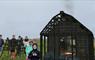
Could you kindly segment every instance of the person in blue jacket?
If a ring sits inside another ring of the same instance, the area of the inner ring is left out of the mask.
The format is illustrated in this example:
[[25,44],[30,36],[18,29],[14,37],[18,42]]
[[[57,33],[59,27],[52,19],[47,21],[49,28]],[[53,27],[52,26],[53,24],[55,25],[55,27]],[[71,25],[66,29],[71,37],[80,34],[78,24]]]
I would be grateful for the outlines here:
[[2,53],[4,41],[2,38],[2,35],[0,35],[0,55],[1,57]]

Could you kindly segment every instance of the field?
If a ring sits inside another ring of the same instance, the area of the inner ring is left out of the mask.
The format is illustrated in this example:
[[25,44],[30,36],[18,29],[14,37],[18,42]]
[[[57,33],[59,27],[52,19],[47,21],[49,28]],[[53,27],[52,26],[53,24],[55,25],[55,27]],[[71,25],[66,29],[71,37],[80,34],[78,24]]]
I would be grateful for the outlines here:
[[[8,50],[6,49],[8,46],[5,42],[4,46],[4,50],[1,57],[0,56],[0,60],[11,60],[10,57]],[[22,51],[21,56],[22,57],[16,56],[16,60],[26,60],[25,55],[24,51],[23,53]],[[38,45],[38,49],[40,50],[40,41],[38,40],[36,41]]]
[[[10,57],[9,53],[7,52],[9,51],[3,51],[3,53],[1,57],[0,56],[0,60],[11,60]],[[25,60],[25,54],[23,53],[22,52],[21,57],[18,57],[17,55],[16,60]]]
[[[7,50],[3,51],[3,53],[1,57],[0,56],[0,60],[11,60],[10,57],[10,56]],[[25,54],[26,53],[22,52],[21,57],[18,57],[17,55],[16,60],[25,60]],[[38,47],[40,50],[40,44],[39,40],[37,40]],[[95,40],[94,42],[94,54],[95,52]]]

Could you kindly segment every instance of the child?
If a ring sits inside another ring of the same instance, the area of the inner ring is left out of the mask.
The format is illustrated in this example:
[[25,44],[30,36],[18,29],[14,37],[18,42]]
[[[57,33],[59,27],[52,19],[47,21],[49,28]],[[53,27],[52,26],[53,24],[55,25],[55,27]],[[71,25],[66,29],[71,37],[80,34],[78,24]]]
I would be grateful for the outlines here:
[[37,44],[35,42],[33,45],[33,49],[29,54],[28,58],[31,60],[39,60],[40,56],[39,52],[37,48]]

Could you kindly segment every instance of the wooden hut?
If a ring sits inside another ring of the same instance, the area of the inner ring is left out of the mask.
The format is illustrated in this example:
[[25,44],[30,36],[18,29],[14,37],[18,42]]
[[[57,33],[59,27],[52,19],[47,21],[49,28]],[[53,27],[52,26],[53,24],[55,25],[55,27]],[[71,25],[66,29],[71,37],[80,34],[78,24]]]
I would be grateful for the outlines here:
[[72,16],[63,12],[64,11],[60,11],[60,13],[53,17],[41,32],[40,35],[40,45],[41,43],[40,47],[41,55],[41,60],[94,60],[94,53],[93,40],[94,38],[92,32],[82,24],[76,19]]

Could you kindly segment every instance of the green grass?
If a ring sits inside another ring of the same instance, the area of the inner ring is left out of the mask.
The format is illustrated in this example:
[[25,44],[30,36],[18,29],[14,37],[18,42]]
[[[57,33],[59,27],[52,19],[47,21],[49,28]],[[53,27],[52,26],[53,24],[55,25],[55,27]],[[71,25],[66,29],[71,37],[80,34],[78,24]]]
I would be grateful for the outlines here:
[[[3,53],[2,56],[0,57],[0,60],[12,60],[10,59],[10,56],[9,54],[8,51],[3,51]],[[22,55],[20,59],[18,56],[16,56],[16,60],[26,60],[26,58],[25,58],[25,53],[23,51],[21,55]],[[37,44],[38,44],[38,48],[40,50],[40,41],[38,39]],[[95,47],[94,47],[94,53],[95,53]],[[48,48],[46,47],[46,49]],[[43,44],[44,44],[44,43]],[[95,46],[95,45],[94,45]],[[6,50],[6,49],[5,50]],[[44,51],[43,52],[44,52]]]
[[[10,56],[8,52],[9,51],[3,51],[3,53],[1,57],[0,56],[0,60],[11,60],[10,57]],[[22,52],[21,57],[16,56],[16,60],[25,60],[25,54],[23,53]]]
[[[2,56],[1,55],[0,60],[11,60],[10,57],[10,56],[7,49],[8,46],[5,42],[4,46],[4,50]],[[20,59],[17,55],[16,57],[16,60],[26,60],[26,57],[24,52],[22,52],[21,55]],[[40,40],[37,40],[38,48],[40,51]]]

